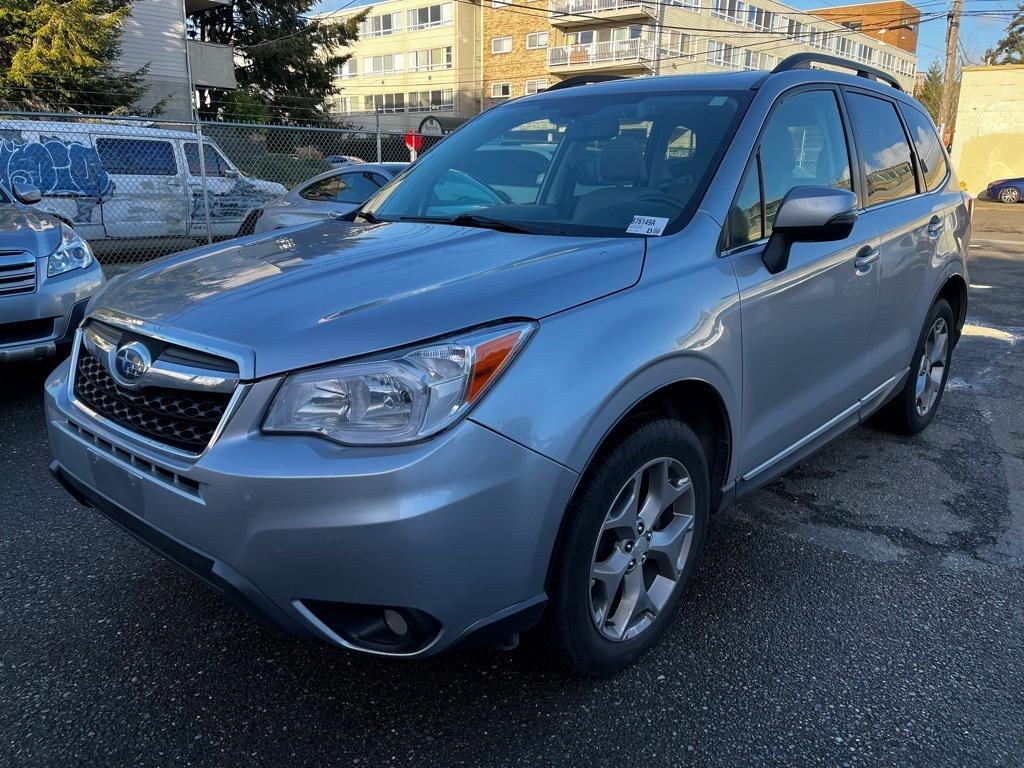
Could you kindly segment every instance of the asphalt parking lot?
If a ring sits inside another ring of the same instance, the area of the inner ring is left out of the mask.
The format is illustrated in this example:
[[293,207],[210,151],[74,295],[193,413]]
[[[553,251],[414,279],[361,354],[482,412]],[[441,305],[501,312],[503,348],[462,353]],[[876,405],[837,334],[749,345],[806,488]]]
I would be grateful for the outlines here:
[[276,635],[253,624],[225,601],[72,500],[51,480],[39,392],[47,366],[0,371],[0,766],[423,766],[602,765],[799,766],[1024,766],[1024,252],[1024,206],[981,205],[976,216],[968,326],[954,356],[950,384],[935,423],[918,438],[902,438],[861,427],[714,520],[696,584],[662,644],[637,666],[609,679],[588,682],[555,673],[530,641],[513,654],[482,650],[415,663],[386,662]]

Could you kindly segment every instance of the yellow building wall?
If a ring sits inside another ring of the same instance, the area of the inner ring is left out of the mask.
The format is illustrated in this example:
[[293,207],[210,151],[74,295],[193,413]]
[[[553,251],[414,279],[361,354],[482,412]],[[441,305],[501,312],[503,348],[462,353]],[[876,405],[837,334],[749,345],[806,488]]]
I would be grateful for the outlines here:
[[991,181],[1008,177],[1024,177],[1024,65],[1002,65],[967,68],[963,71],[953,140],[952,159],[960,180],[965,183],[968,191],[975,195],[984,190]]

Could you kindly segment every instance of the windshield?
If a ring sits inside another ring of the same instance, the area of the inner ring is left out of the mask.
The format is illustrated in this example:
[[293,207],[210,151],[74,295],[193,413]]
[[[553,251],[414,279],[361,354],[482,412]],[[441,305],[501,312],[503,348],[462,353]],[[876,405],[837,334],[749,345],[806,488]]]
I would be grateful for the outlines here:
[[[681,228],[693,214],[750,98],[750,92],[670,92],[587,93],[585,86],[548,96],[511,102],[484,113],[425,154],[404,176],[371,198],[363,208],[364,216],[385,221],[425,220],[545,234],[596,236],[671,233]],[[635,219],[640,217],[654,228],[639,231]]]

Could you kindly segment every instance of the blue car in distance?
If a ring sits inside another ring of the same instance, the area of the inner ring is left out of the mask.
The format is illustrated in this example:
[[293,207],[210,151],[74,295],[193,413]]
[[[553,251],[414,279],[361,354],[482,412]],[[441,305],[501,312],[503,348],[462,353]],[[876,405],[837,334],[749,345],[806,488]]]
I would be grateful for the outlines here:
[[1024,197],[1024,176],[994,181],[989,184],[987,188],[987,196],[991,199],[1010,204],[1020,202]]

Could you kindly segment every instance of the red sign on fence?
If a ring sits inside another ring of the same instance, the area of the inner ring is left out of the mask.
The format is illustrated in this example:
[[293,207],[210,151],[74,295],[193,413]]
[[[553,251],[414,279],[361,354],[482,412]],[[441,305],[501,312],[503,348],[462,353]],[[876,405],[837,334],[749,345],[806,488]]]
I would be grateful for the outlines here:
[[422,146],[423,138],[420,134],[414,132],[410,132],[405,135],[405,144],[411,152],[419,152]]

